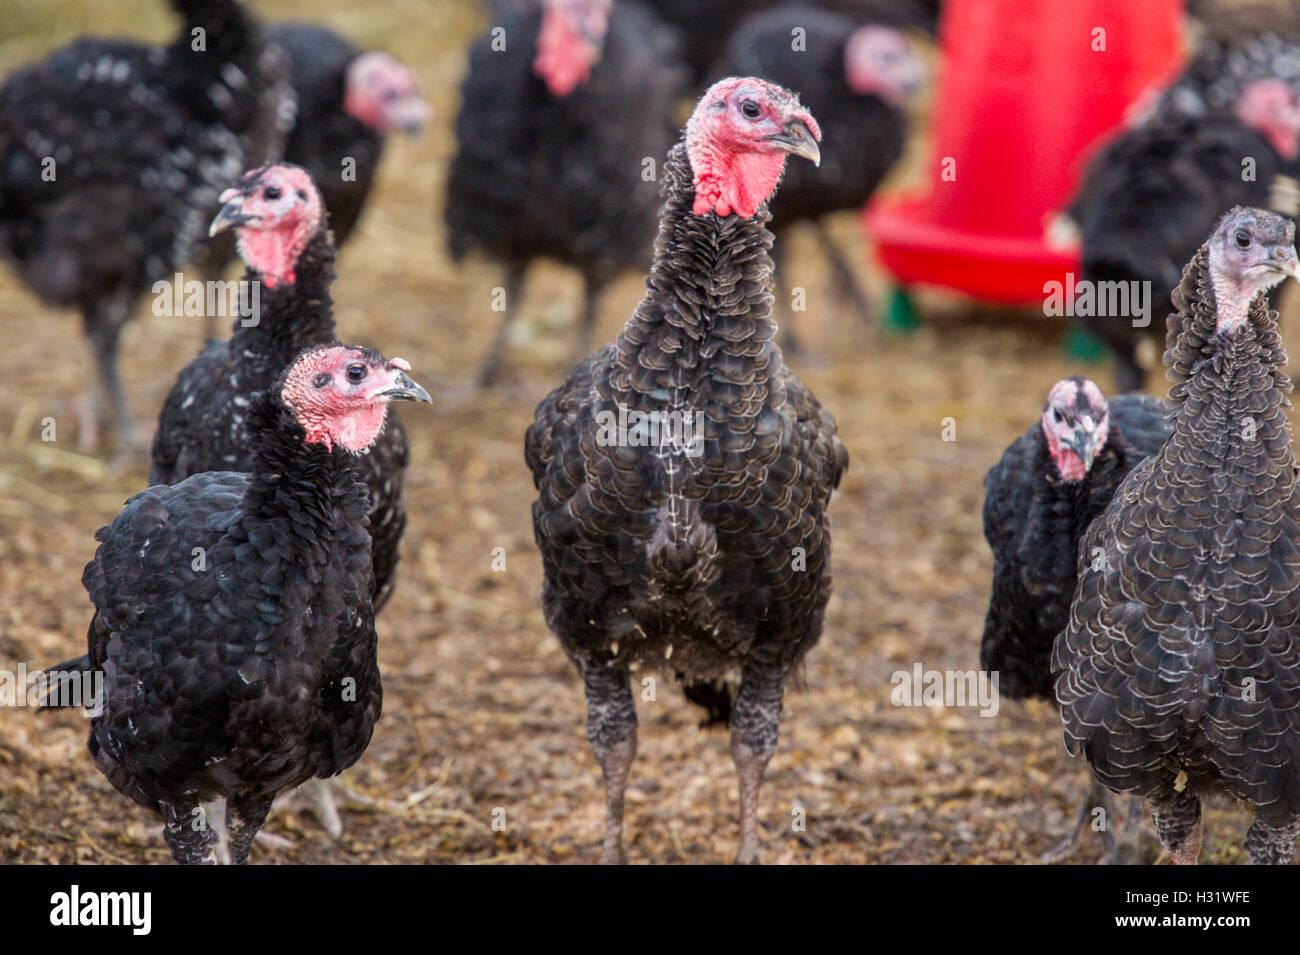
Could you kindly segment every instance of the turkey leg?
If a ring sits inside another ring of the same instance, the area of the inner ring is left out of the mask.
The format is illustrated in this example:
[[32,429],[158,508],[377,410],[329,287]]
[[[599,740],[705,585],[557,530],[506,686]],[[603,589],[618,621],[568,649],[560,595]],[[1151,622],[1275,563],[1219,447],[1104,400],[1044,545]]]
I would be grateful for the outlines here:
[[583,679],[588,709],[587,724],[587,738],[603,772],[606,800],[606,821],[601,857],[601,864],[625,864],[626,860],[623,841],[624,792],[636,751],[637,716],[626,671],[591,662],[583,666]]
[[745,668],[733,708],[731,719],[731,751],[738,778],[740,810],[740,843],[735,864],[757,864],[759,855],[758,820],[759,793],[767,765],[777,746],[783,697],[781,673],[775,669],[751,664]]

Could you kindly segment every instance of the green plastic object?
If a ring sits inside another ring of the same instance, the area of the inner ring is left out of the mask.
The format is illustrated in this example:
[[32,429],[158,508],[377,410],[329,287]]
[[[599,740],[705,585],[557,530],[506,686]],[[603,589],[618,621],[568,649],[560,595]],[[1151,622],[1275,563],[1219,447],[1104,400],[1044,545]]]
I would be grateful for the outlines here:
[[1071,359],[1089,363],[1098,363],[1104,360],[1107,355],[1107,348],[1100,340],[1076,324],[1070,324],[1064,343],[1064,349],[1067,356]]
[[894,286],[889,293],[887,305],[882,323],[887,331],[903,334],[909,333],[919,328],[920,320],[913,298],[904,286]]

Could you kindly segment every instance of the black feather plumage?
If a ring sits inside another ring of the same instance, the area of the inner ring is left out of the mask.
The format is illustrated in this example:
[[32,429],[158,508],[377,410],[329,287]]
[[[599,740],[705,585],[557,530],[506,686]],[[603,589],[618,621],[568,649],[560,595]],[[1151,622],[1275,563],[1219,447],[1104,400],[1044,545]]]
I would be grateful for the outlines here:
[[274,51],[266,45],[257,21],[237,0],[172,0],[183,24],[173,43],[152,47],[122,39],[82,39],[11,75],[0,89],[0,249],[35,293],[52,305],[80,309],[116,425],[129,433],[130,422],[117,370],[118,338],[140,295],[194,260],[207,256],[206,227],[217,207],[218,193],[246,167],[260,163],[272,145],[289,90]]
[[[230,340],[210,343],[180,374],[162,409],[153,443],[150,483],[172,485],[203,471],[247,470],[253,466],[255,446],[247,415],[251,395],[270,386],[303,348],[335,340],[331,288],[334,277],[335,251],[329,231],[323,223],[297,259],[294,280],[270,288],[253,268],[246,271],[244,282],[260,282],[261,305],[256,323],[245,325],[243,318],[235,319]],[[401,539],[407,521],[402,479],[409,457],[406,434],[395,411],[390,408],[386,428],[357,466],[370,493],[369,528],[373,541],[374,610],[380,610],[391,595]]]
[[115,521],[95,534],[101,544],[82,577],[96,611],[88,633],[89,654],[82,665],[104,674],[102,712],[91,720],[89,747],[96,764],[118,790],[142,805],[163,813],[169,845],[178,862],[213,861],[216,838],[202,816],[201,802],[225,797],[234,861],[241,862],[275,794],[312,778],[335,775],[355,762],[366,748],[382,705],[371,594],[370,540],[366,530],[367,491],[359,479],[353,454],[306,443],[302,429],[274,386],[249,402],[246,423],[253,450],[248,472],[208,471],[171,486],[155,485],[130,499]]
[[1239,204],[1294,216],[1300,163],[1282,156],[1265,135],[1242,124],[1235,111],[1242,94],[1253,82],[1277,78],[1300,95],[1300,15],[1275,4],[1248,4],[1206,12],[1204,30],[1193,58],[1132,127],[1120,133],[1091,160],[1069,214],[1077,225],[1083,245],[1083,278],[1093,281],[1151,282],[1150,325],[1134,327],[1132,314],[1084,319],[1084,325],[1104,340],[1117,356],[1119,390],[1142,388],[1144,376],[1136,359],[1137,343],[1145,336],[1163,350],[1169,317],[1175,313],[1170,299],[1187,263],[1225,210]]
[[457,151],[449,169],[445,215],[450,249],[456,259],[475,248],[501,261],[527,262],[536,257],[550,257],[602,278],[648,262],[658,207],[658,185],[654,178],[642,178],[645,158],[657,166],[674,138],[672,108],[683,88],[674,71],[675,36],[638,4],[618,2],[611,15],[602,55],[587,81],[562,100],[553,96],[533,69],[540,15],[536,12],[509,17],[500,24],[509,40],[505,51],[493,51],[490,31],[472,44],[456,127]]
[[1145,122],[1150,118],[1166,121],[1184,118],[1205,118],[1230,111],[1245,87],[1256,79],[1279,78],[1300,94],[1300,12],[1294,5],[1262,0],[1225,5],[1214,0],[1205,0],[1202,11],[1189,11],[1189,15],[1198,15],[1200,31],[1195,53],[1176,79],[1163,91],[1139,122]]
[[[866,9],[848,15],[794,2],[746,18],[731,36],[712,76],[758,76],[799,93],[800,100],[817,118],[821,133],[821,164],[797,163],[787,167],[779,192],[770,200],[778,298],[786,299],[780,290],[794,284],[783,272],[789,229],[802,222],[814,223],[835,212],[861,209],[902,154],[907,136],[907,117],[902,107],[876,95],[855,92],[846,78],[846,45],[854,31],[869,22]],[[870,308],[846,259],[827,231],[817,232],[837,276],[864,317]],[[785,316],[783,347],[792,353],[801,349],[793,329],[793,315]],[[792,48],[796,29],[803,31],[800,49]]]
[[[828,502],[848,461],[831,417],[784,363],[772,340],[768,212],[763,205],[752,219],[692,214],[692,176],[684,145],[677,145],[664,166],[666,201],[646,296],[616,342],[587,358],[566,383],[540,402],[525,441],[526,458],[540,494],[532,513],[544,569],[543,602],[547,621],[584,678],[589,708],[588,735],[600,759],[635,737],[635,711],[628,688],[628,668],[662,666],[694,685],[689,694],[721,715],[729,705],[734,744],[772,752],[783,682],[818,639],[831,586]],[[683,446],[683,431],[667,447],[634,447],[600,428],[628,412],[660,415],[661,422],[698,412],[703,426],[696,454]],[[706,690],[718,677],[741,677],[735,699]],[[607,856],[622,852],[607,837]],[[755,851],[742,837],[742,858]]]
[[[1188,265],[1175,296],[1180,322],[1166,355],[1174,414],[1172,435],[1160,451],[1135,468],[1085,536],[1082,554],[1099,550],[1101,560],[1079,564],[1079,582],[1068,623],[1054,645],[1053,666],[1068,750],[1086,756],[1096,777],[1111,790],[1144,795],[1150,803],[1161,840],[1179,861],[1194,861],[1200,842],[1200,798],[1223,791],[1256,810],[1245,844],[1253,862],[1290,862],[1300,827],[1300,526],[1300,506],[1288,418],[1290,385],[1276,314],[1258,294],[1238,329],[1219,331],[1219,303],[1210,269],[1211,244],[1205,244]],[[1291,221],[1257,210],[1244,210],[1273,242],[1295,242]]]
[[[746,19],[778,4],[781,0],[643,0],[663,19],[677,28],[682,34],[685,54],[693,74],[693,81],[698,85],[711,73],[730,42],[733,34]],[[940,0],[823,0],[815,6],[801,5],[815,14],[823,11],[900,28],[914,29],[932,35],[937,34]],[[790,86],[799,93],[802,101],[816,112],[816,107],[802,95],[804,91],[800,86]],[[791,36],[787,33],[787,48]]]
[[[1189,261],[1224,210],[1236,205],[1270,208],[1274,184],[1280,176],[1295,176],[1297,165],[1284,159],[1263,135],[1245,127],[1232,115],[1217,114],[1208,118],[1155,118],[1118,136],[1091,161],[1070,211],[1082,237],[1082,279],[1093,282],[1149,282],[1149,324],[1135,325],[1136,314],[1089,316],[1081,321],[1113,350],[1118,359],[1117,379],[1121,392],[1142,387],[1144,377],[1137,359],[1137,342],[1146,336],[1163,349],[1169,320],[1174,311],[1171,295],[1180,278],[1182,264]],[[1243,177],[1243,159],[1253,160],[1253,178]]]
[[985,478],[984,532],[994,556],[993,586],[980,649],[981,668],[999,673],[999,694],[1014,699],[1032,697],[1055,701],[1050,660],[1053,641],[1065,626],[1076,585],[1079,544],[1091,522],[1105,510],[1120,483],[1139,462],[1159,449],[1170,433],[1165,403],[1145,395],[1122,395],[1109,400],[1110,436],[1081,481],[1064,482],[1051,457],[1042,427],[1037,422],[1010,446]]
[[[528,262],[546,256],[580,270],[587,286],[579,346],[585,354],[602,290],[620,271],[648,266],[657,217],[659,165],[675,136],[674,108],[685,91],[685,72],[680,65],[677,35],[637,2],[619,1],[610,15],[601,57],[587,80],[562,99],[553,96],[533,67],[541,16],[536,10],[507,15],[497,24],[509,39],[504,50],[494,50],[491,30],[472,44],[456,127],[457,151],[449,170],[444,214],[449,251],[456,261],[475,249],[506,267],[507,323],[512,319]],[[481,375],[486,384],[495,378],[504,346],[504,327]]]
[[[845,74],[845,42],[864,21],[797,2],[746,18],[729,39],[725,53],[713,71],[714,76],[757,76],[798,92],[801,103],[815,115],[822,133],[820,166],[804,163],[790,164],[771,203],[772,220],[769,226],[780,243],[783,231],[800,221],[814,220],[833,212],[861,208],[902,154],[907,132],[907,118],[902,108],[873,95],[856,94],[849,86]],[[805,49],[792,50],[792,29],[803,28]]]

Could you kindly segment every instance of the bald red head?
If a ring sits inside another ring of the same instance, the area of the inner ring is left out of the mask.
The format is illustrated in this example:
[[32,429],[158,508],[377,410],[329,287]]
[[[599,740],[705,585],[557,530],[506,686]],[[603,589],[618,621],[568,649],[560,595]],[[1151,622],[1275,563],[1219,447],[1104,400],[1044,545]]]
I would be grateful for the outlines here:
[[281,398],[293,412],[306,433],[307,443],[323,444],[327,449],[337,446],[356,454],[367,450],[385,426],[388,402],[395,400],[431,401],[428,393],[407,376],[411,366],[401,358],[386,359],[376,350],[359,346],[332,344],[310,348],[301,353],[287,372],[281,390]]
[[432,109],[420,95],[414,75],[410,69],[386,53],[370,52],[358,56],[348,67],[345,80],[344,111],[377,133],[385,134],[396,128],[413,135],[430,120]]
[[1282,157],[1294,161],[1300,151],[1300,99],[1287,83],[1278,78],[1268,78],[1251,83],[1243,91],[1236,104],[1236,113],[1242,124],[1257,131],[1266,137]]
[[1072,484],[1084,479],[1097,454],[1106,446],[1109,435],[1109,415],[1108,402],[1098,386],[1080,375],[1057,381],[1050,391],[1042,414],[1041,423],[1051,457],[1062,480]]
[[844,59],[846,82],[854,92],[863,95],[874,95],[899,106],[919,90],[925,77],[924,66],[915,54],[909,41],[898,29],[873,24],[860,27],[851,34],[845,44]]
[[750,218],[773,192],[781,176],[787,153],[820,162],[820,129],[816,121],[789,90],[760,79],[731,77],[714,84],[701,98],[686,127],[686,147],[694,178],[695,197],[693,212],[699,216],[711,211],[721,216],[735,214]]
[[239,254],[250,267],[259,273],[268,288],[295,281],[295,264],[306,245],[324,226],[324,209],[320,194],[307,171],[288,162],[251,170],[219,196],[222,208],[211,224],[210,236],[233,227],[236,231]]

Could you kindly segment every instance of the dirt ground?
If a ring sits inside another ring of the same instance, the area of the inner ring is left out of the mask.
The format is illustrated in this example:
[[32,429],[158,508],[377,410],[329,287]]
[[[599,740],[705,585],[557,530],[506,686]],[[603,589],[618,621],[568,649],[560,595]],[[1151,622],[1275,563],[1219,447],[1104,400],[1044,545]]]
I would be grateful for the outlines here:
[[[505,386],[480,394],[470,384],[496,324],[489,300],[499,274],[486,262],[454,267],[444,253],[438,218],[466,40],[485,22],[470,0],[393,0],[360,6],[335,0],[258,0],[267,18],[313,18],[412,63],[438,112],[433,129],[417,142],[392,142],[372,207],[342,257],[335,292],[340,335],[407,358],[436,404],[402,409],[413,447],[408,482],[410,518],[396,594],[379,621],[386,705],[371,747],[345,778],[377,804],[345,813],[346,832],[337,842],[306,812],[276,809],[265,828],[291,847],[253,849],[255,863],[588,862],[597,857],[603,811],[598,769],[585,741],[582,688],[539,613],[540,568],[528,514],[534,491],[522,458],[522,435],[535,404],[567,371],[580,284],[575,276],[545,264],[533,272]],[[889,703],[895,670],[975,668],[992,566],[980,523],[983,475],[1008,443],[1037,417],[1046,389],[1057,378],[1082,370],[1110,388],[1109,366],[1070,363],[1061,346],[1063,324],[1031,315],[979,310],[927,295],[921,330],[906,336],[866,327],[836,301],[812,241],[797,235],[791,281],[808,289],[802,328],[822,359],[792,363],[835,416],[852,461],[833,506],[835,590],[822,641],[809,657],[803,686],[788,693],[781,742],[763,790],[764,861],[776,863],[1032,863],[1068,828],[1085,784],[1085,768],[1064,753],[1059,719],[1050,707],[1007,702],[993,719],[972,709],[898,708]],[[93,379],[76,316],[49,311],[0,268],[0,324],[6,367],[0,378],[0,668],[39,667],[83,653],[90,606],[79,580],[95,533],[145,481],[143,460],[117,472],[77,448],[78,398]],[[0,862],[155,863],[169,860],[151,816],[116,794],[89,762],[82,715],[17,707],[0,711]],[[626,835],[633,862],[730,862],[737,840],[735,781],[724,733],[704,733],[676,688],[661,685],[657,702],[640,702],[640,749],[628,795]],[[172,28],[160,0],[43,0],[0,22],[0,74],[84,31],[166,37]],[[198,320],[153,317],[145,306],[125,338],[124,372],[136,417],[148,431],[174,376],[200,345]],[[1204,861],[1238,862],[1247,815],[1225,805],[1208,813]],[[878,302],[887,288],[853,215],[834,222]],[[612,339],[640,296],[641,277],[629,275],[606,300],[600,335]],[[1099,837],[1091,833],[1068,861],[1091,864],[1102,856]],[[55,419],[57,441],[39,440],[45,417]],[[506,570],[492,570],[493,548],[505,548]],[[942,441],[943,419],[955,420],[956,440]],[[1149,837],[1142,857],[1159,858]]]

